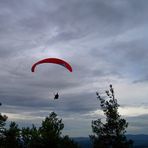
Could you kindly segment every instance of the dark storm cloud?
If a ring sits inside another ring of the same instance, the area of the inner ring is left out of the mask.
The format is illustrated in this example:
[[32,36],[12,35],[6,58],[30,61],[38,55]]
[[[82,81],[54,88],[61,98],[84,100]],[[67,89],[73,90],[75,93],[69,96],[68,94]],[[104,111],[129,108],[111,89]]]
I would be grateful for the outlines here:
[[[133,15],[136,13],[140,13],[145,12],[145,5],[140,5],[140,7],[134,7],[137,3],[134,2],[134,4],[127,1],[124,2],[120,1],[119,2],[115,1],[112,5],[110,3],[102,1],[93,1],[88,0],[84,2],[78,1],[69,1],[67,4],[67,1],[60,2],[52,1],[44,1],[40,2],[30,1],[7,1],[5,2],[1,0],[1,20],[3,20],[1,26],[1,34],[2,38],[5,37],[8,41],[11,40],[11,43],[15,45],[15,42],[22,44],[20,39],[26,43],[26,47],[31,47],[27,44],[38,44],[38,43],[42,44],[46,43],[47,44],[51,44],[55,43],[59,41],[66,41],[76,39],[93,34],[96,29],[101,36],[106,34],[107,36],[114,35],[118,32],[119,33],[126,30],[127,26],[133,27],[128,24],[134,25],[132,21],[130,23],[130,18],[127,17],[131,15],[132,19],[136,20],[140,19],[142,22],[145,18],[138,15]],[[55,26],[57,28],[55,37],[50,38],[50,34]],[[10,51],[13,51],[12,47]],[[138,16],[136,17],[133,18],[133,16]],[[8,43],[7,47],[10,45]],[[24,44],[22,46],[24,49]],[[137,25],[139,21],[137,21]],[[134,10],[137,9],[137,11]]]
[[[67,4],[67,1],[58,2],[54,1],[44,1],[40,2],[30,1],[16,1],[7,2],[1,1],[1,7],[4,9],[1,9],[1,20],[3,20],[1,26],[1,33],[2,37],[6,37],[8,41],[13,39],[13,45],[15,42],[19,43],[18,39],[25,41],[26,47],[33,42],[37,44],[44,44],[44,42],[47,44],[52,44],[58,42],[76,39],[93,34],[96,29],[99,31],[97,31],[101,36],[108,35],[106,36],[114,35],[121,32],[126,30],[128,26],[133,27],[128,24],[132,24],[132,22],[126,23],[131,19],[126,16],[129,15],[133,18],[135,11],[133,7],[130,3],[126,1],[123,3],[122,1],[111,4],[103,1],[93,1],[88,0],[84,2],[78,1],[69,1]],[[53,38],[50,37],[50,34],[53,30],[53,28],[57,28]],[[127,11],[123,10],[125,5],[129,5],[129,7],[125,7]],[[141,7],[141,9],[136,11],[138,13],[142,9],[144,11]],[[134,17],[136,21],[138,19]]]

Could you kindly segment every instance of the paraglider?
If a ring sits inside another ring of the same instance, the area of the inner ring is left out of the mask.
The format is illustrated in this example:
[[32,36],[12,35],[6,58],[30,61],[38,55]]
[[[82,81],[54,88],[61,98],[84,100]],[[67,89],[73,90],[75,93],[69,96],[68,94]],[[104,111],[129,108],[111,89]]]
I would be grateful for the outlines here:
[[[72,68],[70,64],[67,62],[61,59],[55,58],[47,58],[42,60],[41,60],[32,65],[31,71],[34,72],[35,72],[36,66],[40,64],[49,63],[58,64],[65,67],[65,68],[71,72],[72,72]],[[57,99],[59,99],[59,94],[57,93],[55,94],[54,95],[54,100]]]
[[70,64],[65,61],[61,59],[55,58],[49,58],[41,60],[34,64],[33,65],[31,69],[32,72],[34,72],[37,65],[41,64],[48,63],[58,64],[65,67],[66,68],[71,72],[72,72],[72,68]]
[[59,94],[57,92],[54,97],[54,100],[59,98]]

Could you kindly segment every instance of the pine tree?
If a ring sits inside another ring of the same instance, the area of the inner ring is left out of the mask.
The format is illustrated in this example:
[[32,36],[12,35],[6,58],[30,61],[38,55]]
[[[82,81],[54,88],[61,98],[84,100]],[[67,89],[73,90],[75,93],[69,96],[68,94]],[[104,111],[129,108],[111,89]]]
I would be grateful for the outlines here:
[[[2,148],[5,142],[5,137],[4,133],[6,129],[5,128],[6,121],[8,117],[6,115],[2,115],[0,112],[0,147]],[[3,103],[0,103],[0,107],[2,104]]]
[[6,129],[4,133],[5,137],[5,144],[4,144],[6,148],[18,148],[20,143],[20,129],[19,129],[17,124],[15,122],[11,122],[9,126],[9,129]]
[[103,111],[105,116],[106,116],[106,121],[104,124],[100,119],[92,121],[92,132],[95,134],[91,135],[90,136],[90,137],[93,143],[93,147],[96,148],[128,148],[132,147],[133,143],[133,141],[131,140],[127,140],[126,135],[125,137],[126,129],[128,126],[128,124],[125,119],[121,118],[121,114],[120,116],[118,110],[119,104],[117,103],[117,99],[115,99],[114,89],[113,88],[111,84],[109,87],[110,89],[105,92],[106,93],[106,97],[104,98],[100,96],[99,92],[96,92],[97,98],[100,102],[100,106]]
[[47,147],[56,148],[78,148],[78,145],[73,140],[68,137],[70,136],[62,136],[62,131],[64,127],[64,124],[62,123],[62,119],[60,119],[58,118],[56,113],[52,112],[42,121],[42,126],[38,128],[36,128],[33,124],[32,128],[26,127],[28,128],[22,128],[21,132],[22,146],[24,148],[49,148]]
[[[2,115],[0,112],[0,133],[3,132],[5,124],[6,124],[7,116],[6,115]],[[3,103],[0,103],[0,107],[2,104]]]

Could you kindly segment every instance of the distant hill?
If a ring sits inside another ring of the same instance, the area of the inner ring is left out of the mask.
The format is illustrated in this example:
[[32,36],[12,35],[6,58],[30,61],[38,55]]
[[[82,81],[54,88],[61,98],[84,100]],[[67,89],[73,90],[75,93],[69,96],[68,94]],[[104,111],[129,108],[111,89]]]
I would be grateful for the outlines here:
[[127,135],[128,140],[129,139],[132,139],[134,142],[134,148],[148,148],[148,135],[140,134],[142,135]]
[[[134,142],[134,148],[148,148],[148,135],[143,135],[145,134],[141,135],[143,134],[139,135],[126,135],[128,139],[132,139]],[[81,147],[82,148],[92,148],[92,144],[89,138],[90,137],[78,137],[74,138],[71,138],[78,143]]]

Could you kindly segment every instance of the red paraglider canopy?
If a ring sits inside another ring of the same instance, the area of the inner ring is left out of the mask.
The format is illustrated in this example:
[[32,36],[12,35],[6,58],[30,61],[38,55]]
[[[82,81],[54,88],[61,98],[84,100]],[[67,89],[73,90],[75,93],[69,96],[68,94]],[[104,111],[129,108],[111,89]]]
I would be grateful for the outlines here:
[[68,69],[71,73],[72,72],[72,68],[69,63],[68,63],[65,61],[61,59],[55,58],[49,58],[41,60],[34,64],[33,65],[31,69],[32,72],[34,72],[37,65],[45,63],[52,63],[61,65]]

